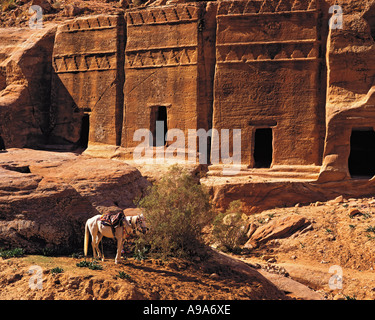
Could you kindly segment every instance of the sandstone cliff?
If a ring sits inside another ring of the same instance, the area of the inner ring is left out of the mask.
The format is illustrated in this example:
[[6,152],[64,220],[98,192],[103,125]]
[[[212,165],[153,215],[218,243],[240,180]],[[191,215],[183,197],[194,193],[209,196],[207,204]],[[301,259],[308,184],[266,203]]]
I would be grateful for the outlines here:
[[343,13],[343,28],[330,30],[327,43],[327,67],[328,71],[327,80],[326,131],[324,158],[319,181],[334,181],[351,178],[348,168],[348,160],[350,152],[350,139],[353,129],[368,128],[373,131],[375,111],[374,107],[375,101],[373,96],[374,88],[375,64],[374,38],[375,22],[373,17],[375,10],[375,1],[343,1],[342,5]]
[[45,139],[49,132],[49,110],[51,91],[51,56],[56,28],[53,25],[40,30],[33,30],[12,28],[8,29],[2,29],[0,35],[0,134],[3,138],[6,146],[18,147],[37,146],[46,142]]
[[87,219],[95,215],[110,211],[117,211],[134,206],[133,199],[142,195],[149,183],[143,178],[138,170],[126,164],[112,160],[96,159],[71,153],[63,153],[15,149],[0,155],[0,246],[23,247],[30,253],[40,252],[46,247],[58,253],[71,252],[82,247],[83,239],[84,225]]

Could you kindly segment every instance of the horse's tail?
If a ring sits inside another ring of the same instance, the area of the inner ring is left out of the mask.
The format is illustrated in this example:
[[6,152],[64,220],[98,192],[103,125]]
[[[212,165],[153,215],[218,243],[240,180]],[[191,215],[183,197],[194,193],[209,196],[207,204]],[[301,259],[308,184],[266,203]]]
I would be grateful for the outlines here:
[[84,245],[84,254],[85,258],[87,256],[89,240],[89,231],[88,222],[86,222],[85,227]]

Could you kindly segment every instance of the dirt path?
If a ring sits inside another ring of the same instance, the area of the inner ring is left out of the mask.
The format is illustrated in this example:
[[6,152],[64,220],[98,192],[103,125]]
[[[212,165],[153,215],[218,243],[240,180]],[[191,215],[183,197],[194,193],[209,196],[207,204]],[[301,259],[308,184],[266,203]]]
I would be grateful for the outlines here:
[[[288,208],[276,208],[252,215],[248,218],[260,226],[280,217],[291,215],[299,215],[307,218],[311,223],[311,229],[302,233],[298,232],[287,238],[271,240],[245,255],[235,256],[238,258],[254,265],[259,264],[263,270],[279,274],[289,274],[289,278],[293,279],[310,287],[328,299],[375,299],[375,198],[345,199],[341,197],[324,203],[320,202]],[[335,274],[342,276],[342,289],[337,283],[335,287]],[[333,281],[333,286],[329,286],[329,280]]]

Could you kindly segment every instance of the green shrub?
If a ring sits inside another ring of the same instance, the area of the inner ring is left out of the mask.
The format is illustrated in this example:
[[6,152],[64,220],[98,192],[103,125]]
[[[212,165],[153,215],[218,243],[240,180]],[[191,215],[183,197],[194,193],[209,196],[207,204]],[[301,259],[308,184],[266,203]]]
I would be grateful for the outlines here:
[[81,261],[82,262],[76,263],[77,268],[78,267],[86,267],[93,270],[101,270],[104,268],[94,260],[94,261],[89,262],[85,260]]
[[117,276],[118,278],[123,279],[131,280],[131,276],[125,272],[123,271],[119,271],[118,275]]
[[[170,168],[168,172],[160,181],[155,183],[149,190],[147,195],[139,201],[138,206],[144,209],[147,225],[149,230],[146,234],[141,236],[140,243],[148,249],[149,254],[163,258],[176,257],[187,258],[199,254],[202,244],[202,228],[211,221],[212,213],[209,195],[206,189],[196,181],[197,180],[180,167],[175,165]],[[142,251],[142,246],[138,245],[137,249]]]
[[51,270],[52,275],[53,274],[61,273],[65,270],[62,269],[64,268],[56,267],[52,269]]
[[149,248],[143,243],[141,242],[137,242],[134,251],[134,258],[140,261],[143,260],[145,260],[147,257],[147,253],[149,252]]
[[4,258],[5,259],[13,257],[20,257],[24,255],[24,249],[20,248],[16,248],[14,249],[6,250],[0,249],[0,257]]
[[212,233],[215,239],[220,245],[221,249],[225,251],[237,252],[240,251],[240,245],[244,244],[246,240],[245,226],[245,222],[242,217],[243,214],[241,208],[241,201],[237,200],[231,202],[228,208],[225,212],[218,214],[214,220]]
[[52,257],[56,255],[55,252],[55,250],[51,248],[47,247],[44,247],[42,250],[42,254],[43,256]]

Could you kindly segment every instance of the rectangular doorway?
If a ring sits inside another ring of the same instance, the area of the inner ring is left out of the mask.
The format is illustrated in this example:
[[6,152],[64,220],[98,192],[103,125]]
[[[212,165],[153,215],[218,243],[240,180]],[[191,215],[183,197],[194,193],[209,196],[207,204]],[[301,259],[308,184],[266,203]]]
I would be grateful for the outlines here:
[[168,124],[167,107],[165,106],[158,106],[152,108],[151,121],[151,130],[153,137],[153,146],[157,147],[166,145],[166,136],[168,129]]
[[357,129],[353,129],[351,134],[350,143],[350,153],[348,163],[349,172],[352,178],[358,177],[361,178],[372,178],[375,174],[375,131],[371,128],[361,128]]
[[79,146],[85,149],[87,148],[89,140],[90,119],[90,115],[87,113],[85,113],[82,118],[81,123],[81,130],[80,135]]
[[273,151],[273,134],[271,128],[260,128],[255,130],[254,149],[254,156],[255,168],[270,168],[272,163]]

